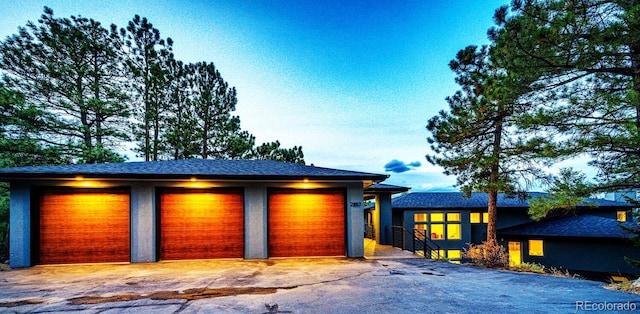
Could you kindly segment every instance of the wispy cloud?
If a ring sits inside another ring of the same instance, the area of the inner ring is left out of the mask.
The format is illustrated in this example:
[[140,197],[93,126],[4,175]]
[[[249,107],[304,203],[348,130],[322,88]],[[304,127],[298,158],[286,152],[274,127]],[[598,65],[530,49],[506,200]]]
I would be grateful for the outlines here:
[[421,166],[421,163],[418,161],[416,161],[408,163],[408,164],[402,161],[396,160],[398,159],[394,159],[384,165],[386,171],[388,172],[401,173],[408,171]]

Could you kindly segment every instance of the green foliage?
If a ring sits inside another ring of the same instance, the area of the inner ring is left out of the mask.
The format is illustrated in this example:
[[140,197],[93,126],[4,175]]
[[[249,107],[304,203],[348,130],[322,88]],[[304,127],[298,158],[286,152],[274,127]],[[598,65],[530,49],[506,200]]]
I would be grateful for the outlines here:
[[565,168],[560,170],[560,175],[552,180],[548,195],[542,197],[534,198],[529,200],[529,208],[528,212],[532,219],[537,220],[546,217],[549,213],[561,211],[567,211],[575,209],[579,205],[597,206],[595,204],[585,203],[584,198],[589,197],[593,189],[592,184],[588,183],[585,175],[569,168]]
[[290,149],[281,148],[279,141],[268,143],[264,143],[254,149],[253,154],[253,159],[264,160],[273,160],[285,162],[301,164],[305,165],[304,156],[302,151],[302,147],[295,146]]
[[585,154],[592,156],[591,165],[598,168],[597,184],[592,186],[593,191],[640,188],[640,89],[640,74],[638,62],[640,56],[640,5],[637,1],[561,0],[514,1],[510,12],[506,6],[498,10],[495,19],[499,26],[489,33],[496,44],[495,57],[513,75],[537,78],[531,85],[532,92],[526,95],[526,99],[535,105],[535,109],[527,113],[520,122],[520,126],[537,132],[541,150],[540,156],[550,163]]
[[[127,97],[122,92],[122,81],[117,79],[119,75],[118,54],[114,47],[114,37],[96,21],[80,17],[55,18],[51,9],[46,7],[37,24],[30,22],[16,34],[10,36],[0,44],[0,67],[5,73],[5,79],[9,88],[18,92],[24,100],[24,104],[9,114],[14,121],[22,120],[24,124],[34,123],[25,138],[35,140],[39,145],[54,147],[71,160],[78,161],[96,147],[106,147],[119,144],[119,141],[127,139],[126,133],[121,130],[128,116],[128,110],[123,102]],[[105,160],[84,159],[85,162],[100,162]],[[112,152],[108,156],[115,156],[118,160],[123,159]],[[18,116],[16,110],[24,114]]]
[[529,108],[529,103],[518,103],[518,98],[527,90],[528,86],[525,81],[511,75],[495,63],[491,55],[489,47],[468,46],[457,54],[455,59],[450,62],[450,67],[457,74],[456,81],[462,89],[446,99],[449,105],[449,111],[443,111],[428,121],[427,129],[432,133],[428,140],[434,154],[425,156],[430,163],[443,167],[445,175],[457,175],[457,183],[463,192],[483,191],[489,194],[488,210],[490,219],[487,229],[487,242],[496,242],[497,192],[512,193],[523,190],[520,183],[529,181],[533,178],[542,177],[541,172],[535,165],[530,156],[537,153],[537,149],[522,144],[527,142],[516,131],[515,120]]

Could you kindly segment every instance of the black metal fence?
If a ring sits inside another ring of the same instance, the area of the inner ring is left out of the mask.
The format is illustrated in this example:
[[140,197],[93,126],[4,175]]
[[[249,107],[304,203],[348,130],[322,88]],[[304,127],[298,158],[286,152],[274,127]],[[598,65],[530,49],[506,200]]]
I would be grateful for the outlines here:
[[406,229],[401,226],[391,226],[392,230],[392,245],[395,247],[410,251],[416,254],[423,256],[428,259],[439,259],[444,258],[444,250],[436,243],[432,241],[426,231],[421,229]]
[[372,224],[365,224],[365,232],[364,237],[367,238],[374,240],[376,240],[376,235],[375,226]]

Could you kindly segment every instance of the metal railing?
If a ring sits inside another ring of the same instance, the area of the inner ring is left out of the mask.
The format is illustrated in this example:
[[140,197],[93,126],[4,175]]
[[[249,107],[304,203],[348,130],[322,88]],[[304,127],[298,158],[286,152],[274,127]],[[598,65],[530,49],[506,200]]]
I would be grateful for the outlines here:
[[426,230],[420,229],[406,229],[401,226],[391,226],[392,230],[392,246],[400,248],[422,256],[428,259],[439,259],[444,258],[442,253],[444,252],[443,248],[429,238],[429,234],[427,234]]
[[375,227],[373,224],[365,224],[365,232],[364,237],[367,238],[374,240],[376,240],[376,236]]

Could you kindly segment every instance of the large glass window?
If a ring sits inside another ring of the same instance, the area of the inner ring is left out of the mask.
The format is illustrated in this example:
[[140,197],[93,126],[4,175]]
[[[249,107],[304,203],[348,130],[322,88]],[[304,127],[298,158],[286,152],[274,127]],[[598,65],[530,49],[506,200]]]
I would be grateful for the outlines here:
[[529,255],[532,256],[544,256],[543,244],[543,240],[530,240],[528,241],[529,247]]
[[461,214],[458,212],[436,212],[434,213],[414,213],[414,232],[416,236],[422,238],[422,234],[433,240],[461,240]]
[[489,221],[489,216],[488,212],[484,212],[483,215],[483,223],[488,223]]
[[431,227],[431,239],[444,239],[444,224],[433,224],[432,222]]
[[447,225],[447,239],[450,240],[460,240],[461,238],[461,224],[450,223],[448,224]]

